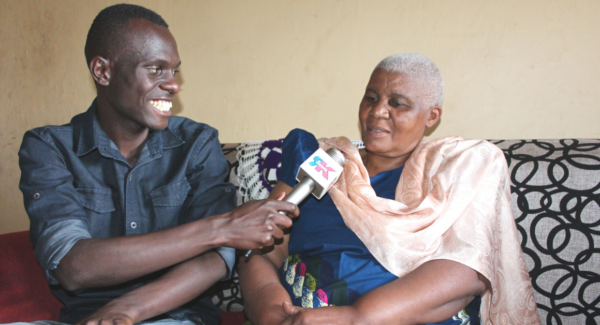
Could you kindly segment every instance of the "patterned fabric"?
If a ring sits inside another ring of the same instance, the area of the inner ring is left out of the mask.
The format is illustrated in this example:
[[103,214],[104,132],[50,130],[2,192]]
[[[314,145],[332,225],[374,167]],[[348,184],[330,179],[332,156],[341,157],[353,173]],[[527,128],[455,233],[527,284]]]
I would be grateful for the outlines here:
[[502,149],[508,162],[511,181],[511,205],[520,235],[522,248],[535,292],[535,296],[542,322],[549,324],[600,324],[600,140],[512,140],[514,141],[491,141]]
[[281,165],[282,153],[281,149],[283,142],[282,138],[279,140],[272,140],[261,142],[260,141],[243,143],[237,148],[238,152],[237,157],[239,164],[238,174],[239,180],[239,192],[242,202],[246,202],[252,199],[266,199],[279,180],[279,172]]
[[[505,152],[511,179],[511,207],[520,235],[521,245],[534,289],[534,293],[542,323],[571,325],[600,324],[600,140],[490,140]],[[220,283],[216,291],[221,293],[213,297],[213,302],[223,310],[236,311],[243,310],[237,275],[235,273],[231,281]],[[223,150],[226,158],[230,163],[231,171],[229,180],[239,189],[237,152],[236,147],[241,144],[225,144]],[[242,196],[238,191],[238,205]]]

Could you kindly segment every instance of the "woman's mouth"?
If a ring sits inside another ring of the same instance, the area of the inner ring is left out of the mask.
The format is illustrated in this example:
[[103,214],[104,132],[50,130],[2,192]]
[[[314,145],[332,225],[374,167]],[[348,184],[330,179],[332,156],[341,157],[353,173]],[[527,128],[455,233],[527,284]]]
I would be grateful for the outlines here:
[[373,137],[382,137],[387,135],[390,133],[389,131],[379,127],[373,126],[367,126],[367,130],[370,136]]
[[172,106],[172,102],[164,100],[150,100],[149,102],[158,110],[162,112],[169,112]]

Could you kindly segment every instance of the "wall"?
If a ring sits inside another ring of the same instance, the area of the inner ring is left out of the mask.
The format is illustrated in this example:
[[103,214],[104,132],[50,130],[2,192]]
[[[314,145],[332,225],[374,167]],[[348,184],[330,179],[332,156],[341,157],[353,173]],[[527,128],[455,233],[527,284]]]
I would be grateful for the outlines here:
[[[430,137],[458,135],[468,138],[600,138],[600,92],[600,19],[600,2],[595,0],[567,1],[387,0],[353,1],[313,0],[211,1],[134,1],[160,13],[171,26],[183,63],[181,70],[182,91],[174,108],[177,114],[208,123],[219,129],[222,143],[283,137],[291,128],[300,127],[312,131],[318,136],[346,135],[358,139],[357,107],[372,68],[385,56],[399,52],[420,52],[436,62],[445,76],[446,92],[442,122]],[[37,126],[67,123],[73,115],[85,110],[92,101],[95,91],[85,65],[83,49],[88,28],[99,10],[117,1],[60,1],[6,0],[0,2],[0,110],[0,233],[28,229],[18,184],[19,172],[17,153],[24,131]]]

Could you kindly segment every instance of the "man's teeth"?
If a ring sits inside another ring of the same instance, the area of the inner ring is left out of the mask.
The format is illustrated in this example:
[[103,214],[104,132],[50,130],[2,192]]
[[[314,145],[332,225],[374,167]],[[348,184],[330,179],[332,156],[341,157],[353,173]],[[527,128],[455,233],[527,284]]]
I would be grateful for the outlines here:
[[154,107],[163,112],[169,111],[170,110],[172,106],[172,102],[163,100],[150,100],[150,102]]

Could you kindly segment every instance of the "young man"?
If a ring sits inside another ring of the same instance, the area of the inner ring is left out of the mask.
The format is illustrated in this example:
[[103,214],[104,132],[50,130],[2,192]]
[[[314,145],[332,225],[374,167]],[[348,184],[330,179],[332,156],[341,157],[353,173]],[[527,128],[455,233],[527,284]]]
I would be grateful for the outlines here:
[[234,249],[254,249],[272,244],[274,238],[282,238],[282,228],[291,226],[291,219],[277,212],[283,211],[297,217],[298,209],[292,204],[275,200],[257,201],[235,208],[235,188],[225,180],[229,169],[221,151],[216,130],[207,125],[171,115],[171,104],[180,87],[174,75],[181,64],[176,43],[165,22],[158,14],[139,6],[122,4],[106,8],[97,15],[89,31],[85,48],[86,60],[97,89],[97,97],[86,112],[75,116],[68,125],[36,128],[26,133],[19,153],[22,175],[20,185],[31,222],[31,237],[37,257],[48,279],[53,293],[65,304],[59,321],[69,323],[116,323],[131,324],[151,318],[158,320],[170,319],[201,324],[219,324],[219,312],[202,293],[216,282],[229,276],[234,260]]

